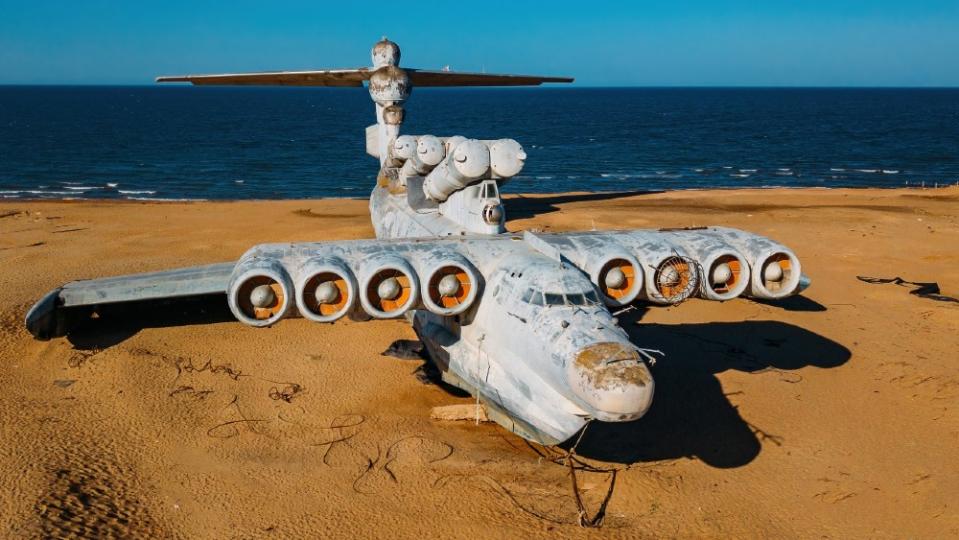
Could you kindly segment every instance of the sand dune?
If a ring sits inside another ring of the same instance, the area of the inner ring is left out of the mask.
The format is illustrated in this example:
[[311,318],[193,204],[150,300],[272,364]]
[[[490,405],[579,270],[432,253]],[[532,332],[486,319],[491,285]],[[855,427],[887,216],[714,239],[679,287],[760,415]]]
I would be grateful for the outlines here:
[[[632,424],[592,425],[577,450],[586,462],[619,471],[602,530],[580,529],[567,468],[494,424],[431,421],[431,407],[472,401],[417,378],[420,361],[380,356],[394,340],[416,338],[400,321],[318,325],[297,318],[264,330],[241,326],[221,305],[196,305],[190,313],[156,311],[103,319],[65,339],[34,342],[22,327],[22,315],[41,294],[68,280],[232,260],[254,243],[371,237],[365,201],[343,200],[202,203],[0,202],[0,522],[3,536],[310,537],[754,537],[942,537],[959,535],[959,369],[959,286],[959,188],[932,190],[778,190],[700,191],[659,194],[573,194],[515,197],[507,203],[511,229],[538,228],[550,231],[719,224],[740,227],[776,238],[795,248],[814,284],[804,295],[776,305],[740,300],[719,304],[695,300],[671,308],[641,307],[619,317],[637,344],[667,352],[654,369],[658,393],[648,416]],[[908,286],[862,283],[856,275],[939,282],[939,298],[911,296]],[[607,493],[610,473],[581,471],[576,478],[592,511]]]

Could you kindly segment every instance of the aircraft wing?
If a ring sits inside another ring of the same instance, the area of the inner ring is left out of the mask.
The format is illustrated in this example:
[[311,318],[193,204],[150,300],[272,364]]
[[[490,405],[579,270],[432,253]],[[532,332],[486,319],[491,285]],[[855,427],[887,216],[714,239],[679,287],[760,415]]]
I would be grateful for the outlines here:
[[[254,326],[270,326],[283,318],[297,314],[319,322],[332,322],[345,315],[383,319],[399,317],[413,309],[425,309],[443,317],[464,313],[480,296],[485,279],[498,268],[498,261],[519,257],[540,257],[569,262],[586,273],[609,306],[622,306],[639,299],[661,304],[675,304],[692,295],[723,301],[745,294],[762,299],[778,299],[796,293],[807,285],[798,260],[789,248],[768,239],[734,229],[700,228],[669,230],[606,231],[550,234],[514,234],[382,240],[378,239],[305,243],[263,244],[252,247],[239,261],[167,271],[71,282],[44,296],[26,315],[26,326],[35,337],[46,340],[70,331],[69,312],[90,314],[99,306],[149,300],[175,300],[223,293],[236,319]],[[621,287],[606,287],[606,274],[614,270]]]
[[166,271],[70,282],[50,292],[35,304],[26,315],[25,322],[27,329],[38,339],[48,339],[66,334],[70,329],[70,314],[84,308],[129,302],[166,299],[180,299],[215,294],[225,294],[235,263],[221,263]]

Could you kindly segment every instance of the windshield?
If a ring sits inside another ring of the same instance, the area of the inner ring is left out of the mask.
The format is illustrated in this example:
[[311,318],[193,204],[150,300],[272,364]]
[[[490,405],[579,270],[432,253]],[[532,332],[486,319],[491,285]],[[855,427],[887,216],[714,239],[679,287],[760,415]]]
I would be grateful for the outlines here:
[[531,288],[527,288],[521,297],[523,302],[541,306],[545,305],[554,306],[585,306],[599,305],[600,301],[596,292],[591,290],[584,293],[555,293],[536,291]]

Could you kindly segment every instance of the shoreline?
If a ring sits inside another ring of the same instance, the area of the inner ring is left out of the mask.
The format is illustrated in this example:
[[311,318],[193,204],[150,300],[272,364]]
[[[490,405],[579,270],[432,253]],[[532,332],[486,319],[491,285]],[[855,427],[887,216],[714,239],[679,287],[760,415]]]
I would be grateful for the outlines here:
[[[834,192],[849,191],[860,192],[874,190],[882,192],[911,191],[927,191],[959,189],[959,180],[954,184],[936,184],[932,186],[913,185],[903,186],[841,186],[837,187],[821,186],[773,186],[731,187],[725,186],[680,188],[657,190],[578,190],[549,192],[501,193],[505,201],[527,198],[558,196],[578,194],[614,195],[626,197],[646,195],[666,195],[692,192],[699,193],[722,192],[760,193],[780,190],[801,192],[806,191]],[[31,203],[81,203],[85,202],[124,203],[214,203],[312,201],[339,200],[363,201],[368,200],[369,196],[351,197],[324,196],[320,197],[286,198],[281,199],[229,198],[156,198],[148,197],[138,198],[122,197],[112,198],[105,197],[29,198],[10,197],[0,198],[0,205],[20,202]]]

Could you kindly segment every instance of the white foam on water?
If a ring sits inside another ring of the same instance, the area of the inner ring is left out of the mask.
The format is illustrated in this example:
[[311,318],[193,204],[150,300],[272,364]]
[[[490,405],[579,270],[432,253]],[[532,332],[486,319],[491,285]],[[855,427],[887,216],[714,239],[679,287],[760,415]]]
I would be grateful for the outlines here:
[[704,169],[700,168],[695,168],[694,171],[695,172],[699,173],[704,172]]
[[897,170],[894,170],[884,169],[882,171],[883,174],[897,174],[901,171]]
[[847,170],[844,168],[830,168],[830,171],[835,172],[844,172]]
[[100,188],[96,186],[74,186],[70,185],[72,186],[63,186],[67,189],[77,191],[84,191],[96,189]]
[[119,194],[130,195],[151,195],[156,194],[156,191],[148,190],[118,190]]
[[857,172],[866,173],[876,173],[879,171],[876,169],[856,169]]
[[111,188],[115,188],[120,184],[116,183],[107,183],[106,186]]
[[791,168],[778,168],[777,170],[782,172],[786,172],[791,171]]
[[746,178],[750,177],[750,174],[743,174],[735,173],[731,173],[730,175],[731,177],[742,178]]
[[7,195],[23,194],[34,195],[71,195],[75,192],[65,191],[58,191],[36,190],[0,190],[0,194]]
[[794,173],[791,171],[785,171],[781,170],[774,173],[777,175],[782,176],[792,176]]
[[742,173],[753,173],[757,172],[757,169],[740,169],[738,170]]
[[246,181],[242,180],[234,180],[234,183],[238,184],[242,184]]
[[541,180],[548,180],[554,178],[551,176],[536,176],[536,179]]

